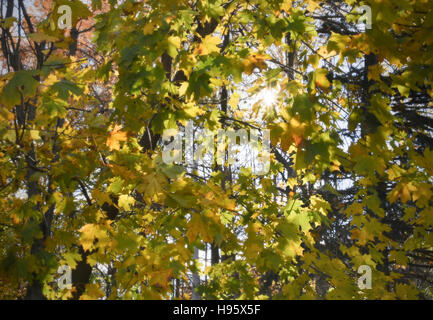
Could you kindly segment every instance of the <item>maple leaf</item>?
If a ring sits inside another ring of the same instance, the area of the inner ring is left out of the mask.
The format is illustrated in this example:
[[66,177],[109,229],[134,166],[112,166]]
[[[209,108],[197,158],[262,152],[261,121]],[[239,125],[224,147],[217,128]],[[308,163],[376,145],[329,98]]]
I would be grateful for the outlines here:
[[251,56],[247,58],[242,60],[242,64],[244,68],[244,72],[250,76],[253,72],[256,67],[260,70],[266,69],[267,65],[265,61],[268,57],[267,55],[256,54],[252,54]]
[[172,269],[167,269],[169,270],[164,270],[153,272],[150,275],[150,284],[153,285],[161,286],[163,288],[167,288],[169,280],[172,274]]
[[120,150],[120,142],[123,141],[121,142],[127,141],[127,133],[123,131],[121,131],[121,126],[117,125],[116,125],[112,131],[111,130],[110,135],[106,141],[106,145],[109,147],[110,151],[115,150]]
[[120,195],[118,202],[118,206],[126,211],[130,211],[131,210],[131,206],[134,205],[135,201],[136,200],[132,197],[128,195]]
[[[408,253],[426,256],[433,244],[433,210],[432,201],[433,150],[429,149],[431,114],[424,111],[433,105],[432,77],[431,12],[419,9],[431,7],[432,0],[407,1],[396,7],[389,1],[368,1],[374,17],[375,28],[351,35],[346,32],[361,16],[342,9],[357,6],[354,0],[332,2],[342,19],[331,27],[322,21],[327,12],[318,0],[260,1],[256,13],[246,1],[223,6],[219,1],[200,1],[191,11],[187,0],[163,1],[144,7],[140,2],[124,1],[117,6],[104,6],[101,1],[56,0],[51,9],[37,8],[51,18],[30,33],[8,39],[13,50],[5,53],[0,81],[0,208],[5,214],[0,215],[0,298],[22,298],[23,293],[42,295],[49,299],[70,298],[92,299],[111,298],[133,299],[190,298],[194,290],[204,298],[274,299],[415,299],[421,296],[417,289],[429,287],[418,268],[412,268],[413,278],[396,271],[414,260]],[[270,129],[272,146],[268,174],[259,177],[254,171],[257,153],[247,147],[238,166],[216,164],[210,158],[204,164],[164,165],[160,150],[165,146],[157,138],[168,128],[185,128],[187,121],[194,120],[195,129],[254,129]],[[85,264],[87,269],[113,267],[116,285],[107,298],[104,285],[93,274],[71,290],[58,290],[50,275],[57,260],[74,268]],[[189,275],[200,274],[198,249],[206,253],[209,243],[222,256],[205,269],[209,280],[199,282],[203,290],[198,290]],[[72,25],[81,24],[80,42],[73,43],[72,31],[56,28],[58,6],[68,4],[72,10]],[[375,265],[388,267],[374,269],[374,290],[359,290],[356,284],[356,266]],[[254,100],[254,91],[264,86],[280,89],[280,99],[267,109]],[[0,21],[3,31],[25,29],[26,20],[10,17]],[[106,55],[97,59],[88,50],[88,62],[73,54],[89,46]],[[56,42],[55,50],[35,47],[30,44]],[[323,291],[318,276],[333,287]],[[261,280],[273,270],[272,284]],[[21,283],[38,285],[35,292],[32,285],[21,291]],[[350,236],[347,245],[331,246]],[[53,225],[41,223],[43,217],[53,219]],[[119,211],[113,221],[107,209]],[[51,55],[46,61],[39,61],[40,54]]]
[[358,240],[360,245],[365,245],[369,240],[373,241],[374,240],[374,236],[368,233],[366,229],[360,228],[362,229],[354,229],[351,231],[352,235],[352,239],[356,239]]
[[301,123],[298,119],[294,118],[293,117],[290,121],[289,126],[289,133],[293,139],[293,140],[298,148],[303,142],[303,137],[305,130],[306,126],[305,123]]
[[81,233],[80,242],[84,250],[89,251],[97,245],[100,247],[107,246],[111,241],[108,235],[105,227],[100,225],[94,224],[86,224],[79,230]]
[[80,298],[80,300],[96,300],[101,298],[104,297],[105,294],[104,293],[101,289],[99,284],[86,284],[86,292]]
[[217,37],[209,35],[207,35],[202,41],[200,44],[197,49],[197,53],[200,55],[206,55],[214,52],[218,52],[219,50],[218,46],[221,42],[221,39]]
[[316,86],[327,92],[331,84],[327,77],[328,70],[327,72],[327,70],[322,68],[323,69],[317,69],[314,73],[313,78]]

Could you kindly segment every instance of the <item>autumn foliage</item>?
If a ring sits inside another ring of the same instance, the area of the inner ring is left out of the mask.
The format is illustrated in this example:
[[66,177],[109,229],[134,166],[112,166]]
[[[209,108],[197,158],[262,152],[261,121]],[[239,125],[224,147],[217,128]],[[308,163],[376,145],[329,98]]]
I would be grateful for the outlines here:
[[[1,0],[0,158],[0,299],[432,299],[433,277],[433,135],[433,0],[300,1],[282,0],[243,0],[45,1]],[[163,134],[166,129],[183,129],[190,120],[196,129],[270,130],[271,150],[270,171],[262,176],[253,173],[254,155],[239,151],[239,163],[163,163]],[[372,289],[358,287],[358,268],[365,265],[372,269]],[[57,267],[68,266],[72,271],[72,287],[59,289]],[[72,13],[70,28],[58,28],[59,6],[69,5]],[[360,22],[362,4],[371,8],[371,30]]]

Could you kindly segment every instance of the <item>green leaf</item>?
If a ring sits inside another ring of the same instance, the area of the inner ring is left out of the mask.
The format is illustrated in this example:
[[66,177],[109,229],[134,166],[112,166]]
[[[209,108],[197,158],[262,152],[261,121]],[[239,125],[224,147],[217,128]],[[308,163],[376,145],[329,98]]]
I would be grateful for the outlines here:
[[34,96],[38,87],[39,83],[35,78],[38,72],[32,71],[19,71],[14,73],[12,78],[7,84],[4,88],[0,97],[1,98],[1,102],[10,107],[21,104],[21,96],[23,99]]

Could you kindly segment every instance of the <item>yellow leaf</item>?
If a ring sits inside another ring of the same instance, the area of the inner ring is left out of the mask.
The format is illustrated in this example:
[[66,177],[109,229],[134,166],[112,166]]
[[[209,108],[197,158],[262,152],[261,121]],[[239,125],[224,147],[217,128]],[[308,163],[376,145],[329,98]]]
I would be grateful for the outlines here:
[[174,36],[172,37],[168,37],[168,42],[174,46],[178,49],[180,48],[180,44],[181,42],[179,37]]
[[392,165],[391,168],[389,168],[387,172],[390,180],[395,180],[400,177],[402,176],[402,175],[405,171],[403,169],[396,165]]
[[162,179],[162,177],[155,174],[155,173],[151,173],[146,175],[142,178],[142,184],[140,184],[137,188],[138,191],[144,193],[145,196],[144,199],[147,203],[151,204],[153,199],[153,201],[158,201],[158,197],[161,193],[162,189],[161,185]]
[[423,198],[428,201],[432,196],[432,190],[431,192],[432,187],[430,184],[426,183],[421,183],[417,185],[417,190],[413,192],[413,200],[416,201],[421,198]]
[[94,248],[96,244],[100,247],[107,246],[111,241],[107,234],[107,230],[103,226],[95,224],[87,224],[79,230],[81,233],[80,242],[82,246],[85,251],[90,250]]
[[412,182],[405,183],[401,182],[403,183],[400,183],[389,193],[387,197],[390,202],[392,203],[397,201],[400,196],[400,198],[402,203],[405,203],[411,200],[411,193],[416,192],[417,188],[414,186]]
[[369,66],[368,73],[368,78],[369,80],[373,80],[380,81],[380,77],[382,70],[380,65],[378,64],[377,64],[373,66]]
[[144,26],[142,30],[144,35],[148,35],[153,33],[156,29],[158,25],[158,21],[151,21]]
[[305,123],[301,123],[298,119],[294,118],[292,118],[289,123],[289,130],[290,134],[294,141],[296,146],[298,146],[302,143],[305,130]]
[[120,150],[120,141],[126,141],[127,139],[127,133],[120,130],[122,126],[116,125],[115,127],[108,138],[106,144],[110,149],[111,151],[114,150]]
[[112,204],[111,198],[110,198],[108,194],[97,189],[93,189],[91,193],[94,200],[95,199],[100,206],[104,205],[104,203],[111,204]]
[[404,251],[392,250],[390,251],[389,260],[392,261],[396,261],[397,264],[402,265],[407,265],[408,261],[408,259],[405,252]]
[[232,94],[228,102],[229,106],[230,106],[234,109],[236,109],[238,105],[240,97],[237,93],[233,94]]
[[363,228],[361,229],[355,229],[351,231],[352,235],[352,239],[357,239],[360,245],[362,246],[366,244],[369,240],[373,241],[374,240],[374,236],[370,234]]
[[181,46],[181,41],[180,37],[174,36],[170,36],[167,40],[168,43],[167,52],[172,58],[176,57],[177,53],[177,48],[178,50]]
[[167,288],[169,280],[172,274],[172,269],[168,269],[170,270],[166,270],[153,272],[150,274],[150,284],[153,285],[157,285],[162,287],[163,288]]
[[209,35],[207,35],[200,44],[196,52],[200,55],[205,55],[209,54],[213,52],[219,52],[219,48],[216,46],[221,43],[221,39],[220,38]]
[[33,141],[34,140],[40,140],[41,138],[39,134],[39,130],[30,130],[30,135]]
[[423,225],[428,226],[433,226],[433,208],[431,207],[429,207],[420,212],[419,217],[419,219],[417,219],[417,222]]
[[358,215],[363,213],[363,204],[358,202],[353,202],[347,209],[347,213],[353,216],[354,215]]
[[80,300],[96,300],[105,296],[104,292],[101,290],[99,284],[86,284],[86,291],[80,298]]
[[419,294],[418,290],[414,287],[406,284],[401,283],[397,283],[396,286],[396,294],[399,299],[408,300],[415,300],[419,299]]
[[253,72],[256,67],[262,70],[267,68],[267,64],[266,64],[265,60],[267,57],[266,55],[254,54],[247,58],[242,60],[242,64],[244,68],[244,72],[249,75]]
[[189,82],[185,81],[186,82],[182,82],[181,86],[179,88],[179,95],[181,96],[185,96],[187,90],[189,86]]
[[199,107],[197,106],[192,105],[188,105],[183,109],[186,114],[190,117],[193,118],[199,115],[201,115],[205,113],[205,111]]
[[321,58],[324,59],[329,59],[331,57],[335,56],[337,54],[336,51],[333,50],[329,51],[328,50],[327,46],[323,46],[317,51]]
[[327,76],[328,71],[325,69],[317,69],[315,73],[315,84],[320,88],[326,91],[330,86],[331,84],[327,78],[326,76]]
[[303,243],[300,241],[296,241],[298,242],[292,241],[290,241],[285,247],[283,252],[287,257],[291,257],[302,256],[303,254],[303,250],[304,250],[301,245]]
[[130,211],[131,210],[131,206],[134,205],[135,201],[136,200],[132,197],[128,195],[120,195],[119,198],[118,202],[118,206],[126,211]]
[[309,1],[307,6],[307,10],[312,13],[318,8],[320,8],[320,5],[317,3],[313,1]]
[[291,9],[292,5],[292,0],[284,0],[282,4],[281,5],[281,10],[283,10],[287,12]]
[[191,242],[195,241],[199,233],[201,233],[203,237],[204,233],[203,230],[207,227],[203,224],[203,220],[199,214],[193,214],[188,224],[188,229],[186,233],[187,239],[188,237],[189,242]]

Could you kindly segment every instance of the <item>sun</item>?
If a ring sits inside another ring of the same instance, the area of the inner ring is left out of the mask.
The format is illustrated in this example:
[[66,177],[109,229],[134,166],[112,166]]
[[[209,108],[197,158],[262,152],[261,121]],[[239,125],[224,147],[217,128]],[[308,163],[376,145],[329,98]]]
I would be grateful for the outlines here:
[[265,88],[259,92],[257,96],[258,100],[266,107],[270,107],[276,104],[277,102],[277,100],[278,90],[274,88]]

